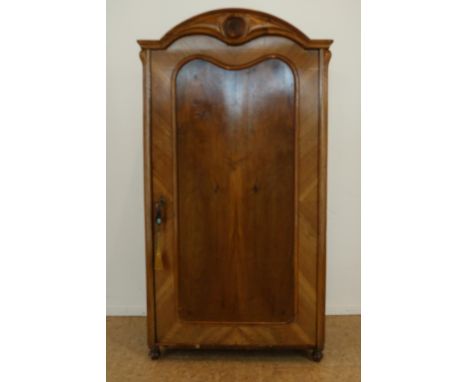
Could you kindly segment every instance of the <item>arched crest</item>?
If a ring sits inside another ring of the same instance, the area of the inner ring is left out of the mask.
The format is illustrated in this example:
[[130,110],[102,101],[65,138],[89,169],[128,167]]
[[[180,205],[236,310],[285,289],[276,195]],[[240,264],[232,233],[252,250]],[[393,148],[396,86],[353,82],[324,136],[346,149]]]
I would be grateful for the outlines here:
[[281,36],[289,39],[297,43],[306,49],[328,49],[334,40],[311,40],[303,33],[298,29],[287,22],[274,16],[262,12],[244,9],[231,8],[211,11],[193,17],[177,25],[168,32],[159,40],[137,40],[142,49],[165,49],[179,38],[191,35],[206,35],[214,37],[230,45],[240,45],[258,37],[265,36]]

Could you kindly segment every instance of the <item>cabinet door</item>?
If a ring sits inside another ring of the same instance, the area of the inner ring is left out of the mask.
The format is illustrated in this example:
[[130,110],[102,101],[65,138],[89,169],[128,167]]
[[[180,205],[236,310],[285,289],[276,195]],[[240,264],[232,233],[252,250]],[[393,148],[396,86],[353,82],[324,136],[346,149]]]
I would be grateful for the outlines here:
[[[323,309],[324,257],[324,171],[326,163],[323,149],[325,142],[324,104],[320,101],[326,87],[323,49],[306,49],[296,41],[280,36],[261,36],[241,44],[229,44],[209,36],[188,34],[178,37],[162,48],[145,50],[146,74],[146,176],[147,246],[150,268],[148,282],[150,344],[200,346],[319,346],[323,337]],[[155,205],[163,197],[162,225],[154,224]]]

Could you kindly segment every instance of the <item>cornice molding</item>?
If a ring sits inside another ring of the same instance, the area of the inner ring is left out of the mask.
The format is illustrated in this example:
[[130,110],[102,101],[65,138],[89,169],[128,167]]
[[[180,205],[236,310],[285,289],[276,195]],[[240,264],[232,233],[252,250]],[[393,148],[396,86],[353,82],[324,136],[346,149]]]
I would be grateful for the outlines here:
[[334,40],[314,40],[310,39],[298,29],[287,22],[281,19],[263,12],[237,8],[231,8],[212,11],[195,16],[179,24],[168,32],[159,40],[137,40],[142,49],[165,49],[178,39],[185,36],[196,35],[207,35],[218,39],[230,45],[241,45],[258,37],[265,36],[279,36],[287,38],[297,43],[306,49],[328,49]]

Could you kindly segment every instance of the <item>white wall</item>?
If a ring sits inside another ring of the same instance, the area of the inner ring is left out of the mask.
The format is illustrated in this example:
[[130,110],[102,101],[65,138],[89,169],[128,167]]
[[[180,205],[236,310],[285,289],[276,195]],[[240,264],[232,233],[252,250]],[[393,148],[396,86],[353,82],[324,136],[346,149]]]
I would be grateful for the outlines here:
[[107,314],[112,315],[141,315],[146,313],[145,286],[143,205],[142,120],[142,73],[137,39],[157,39],[176,24],[196,14],[217,8],[236,7],[250,8],[271,13],[293,24],[311,38],[335,39],[331,49],[329,104],[329,168],[327,313],[332,314],[360,313],[360,7],[359,0],[218,1],[212,0],[108,0],[107,5],[107,185]]

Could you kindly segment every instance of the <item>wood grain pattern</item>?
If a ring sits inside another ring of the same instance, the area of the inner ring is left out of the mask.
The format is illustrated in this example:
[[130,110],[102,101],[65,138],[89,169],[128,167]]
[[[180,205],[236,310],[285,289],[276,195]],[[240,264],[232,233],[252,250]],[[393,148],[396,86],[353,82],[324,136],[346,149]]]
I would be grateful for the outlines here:
[[[150,346],[234,346],[249,347],[266,346],[324,348],[326,188],[326,154],[327,70],[330,40],[310,40],[286,23],[278,23],[276,18],[266,20],[264,14],[242,10],[221,10],[197,17],[179,25],[159,41],[140,41],[147,58],[145,79],[150,79],[150,90],[144,94],[148,109],[145,125],[150,131],[145,134],[146,146],[149,150],[145,191],[151,194],[145,208],[147,224],[147,264],[151,263],[153,203],[162,196],[166,201],[165,222],[163,226],[164,241],[162,251],[164,270],[155,272],[147,266],[148,281],[155,284],[148,289],[148,342]],[[241,75],[277,61],[289,68],[294,77],[294,104],[290,107],[291,94],[281,77],[286,71],[278,70],[271,85],[264,79],[255,88],[264,87],[259,100],[247,102],[253,91],[254,78],[242,86],[245,78]],[[221,85],[209,87],[215,92],[208,97],[187,79],[181,82],[187,86],[178,90],[178,79],[183,78],[185,64],[203,62]],[[200,243],[195,251],[223,249],[227,253],[241,254],[244,260],[231,263],[245,273],[242,280],[227,272],[228,262],[212,263],[212,252],[190,258],[189,241]],[[287,227],[280,228],[271,216],[265,215],[267,200],[281,197],[289,200],[284,211],[273,208],[271,212],[288,221]],[[229,203],[225,212],[219,208],[207,213],[208,227],[194,228],[193,223],[209,204],[210,195],[214,203]],[[204,134],[202,120],[212,116],[222,121],[220,129]],[[234,107],[224,108],[221,95],[242,99],[237,106],[240,114],[232,116]],[[272,104],[268,120],[263,112],[257,114],[247,111],[257,104]],[[252,139],[240,126],[260,126],[261,139]],[[274,276],[262,248],[273,251],[278,274]],[[260,290],[275,280],[282,282],[285,291],[277,289],[261,294]],[[284,257],[291,240],[278,238],[279,232],[285,232],[285,237],[293,237],[293,255]],[[223,230],[231,230],[231,238],[242,236],[240,240],[219,241]],[[246,25],[237,22],[223,29],[228,17],[243,17]],[[231,142],[228,129],[221,129],[226,123],[240,131]],[[268,195],[254,212],[251,202],[268,191]],[[262,267],[267,277],[254,282],[253,275]],[[211,290],[220,276],[227,279],[216,291]],[[222,93],[215,103],[216,95],[224,86],[232,86],[231,91]],[[290,179],[281,184],[276,169]],[[292,316],[289,299],[293,293],[295,310]],[[189,91],[197,96],[185,99],[182,91]],[[190,203],[197,199],[206,201],[191,208]],[[236,174],[236,165],[240,172],[230,182],[229,173]],[[260,296],[277,299],[266,304]],[[207,306],[210,301],[219,301],[218,307]],[[220,160],[223,152],[229,160],[225,164]],[[293,262],[294,272],[290,282],[291,272],[289,260]],[[254,259],[246,256],[248,250],[256,254]],[[252,311],[249,298],[258,303]],[[268,23],[273,23],[287,33],[280,32]],[[273,168],[260,170],[268,161]],[[212,271],[212,280],[203,278]],[[256,150],[246,150],[253,144]],[[275,155],[283,158],[275,162]],[[267,149],[266,141],[273,142]],[[212,175],[202,178],[203,173]],[[222,300],[226,307],[220,308]]]
[[192,60],[178,72],[176,89],[178,180],[179,312],[181,319],[193,321],[256,322],[286,322],[294,319],[294,148],[295,144],[294,111],[295,86],[293,73],[286,62],[271,58],[249,68],[238,70],[226,70],[204,60]]

